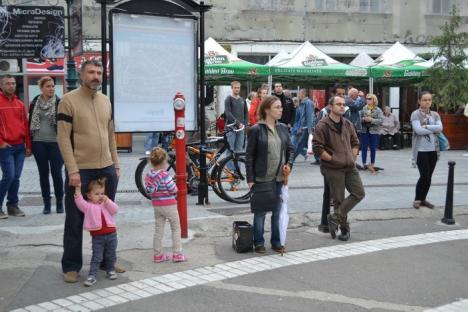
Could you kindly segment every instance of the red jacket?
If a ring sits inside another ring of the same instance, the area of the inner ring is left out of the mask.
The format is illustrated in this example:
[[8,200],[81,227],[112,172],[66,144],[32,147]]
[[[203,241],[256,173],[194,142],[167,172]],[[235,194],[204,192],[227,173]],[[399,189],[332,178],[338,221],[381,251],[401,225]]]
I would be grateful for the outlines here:
[[10,102],[9,98],[4,93],[0,91],[0,144],[7,143],[11,145],[22,144],[26,144],[26,149],[31,149],[31,141],[29,127],[24,104],[15,94]]

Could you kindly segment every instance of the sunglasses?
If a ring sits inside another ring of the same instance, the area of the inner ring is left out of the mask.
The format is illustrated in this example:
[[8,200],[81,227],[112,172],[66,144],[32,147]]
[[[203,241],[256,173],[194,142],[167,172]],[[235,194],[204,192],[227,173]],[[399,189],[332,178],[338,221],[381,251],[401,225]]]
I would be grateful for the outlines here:
[[366,100],[373,100],[373,98],[366,98]]

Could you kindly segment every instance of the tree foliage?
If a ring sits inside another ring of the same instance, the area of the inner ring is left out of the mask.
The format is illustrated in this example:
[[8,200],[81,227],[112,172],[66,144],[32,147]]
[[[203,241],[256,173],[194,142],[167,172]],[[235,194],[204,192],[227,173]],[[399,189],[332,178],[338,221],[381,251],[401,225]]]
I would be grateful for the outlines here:
[[468,102],[468,61],[464,49],[468,48],[468,33],[460,30],[463,20],[458,13],[456,6],[453,6],[450,20],[440,27],[442,32],[441,35],[434,37],[431,44],[438,48],[434,56],[435,63],[433,67],[428,70],[429,77],[424,84],[431,88],[434,95],[434,102],[438,107],[442,107],[446,113],[451,113],[455,112],[463,105]]

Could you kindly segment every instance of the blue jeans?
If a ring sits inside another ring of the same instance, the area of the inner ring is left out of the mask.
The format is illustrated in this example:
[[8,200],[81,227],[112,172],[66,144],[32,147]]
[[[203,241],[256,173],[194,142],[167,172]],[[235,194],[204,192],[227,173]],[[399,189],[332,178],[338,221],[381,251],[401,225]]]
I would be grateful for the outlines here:
[[0,162],[2,173],[2,178],[0,182],[0,210],[2,206],[6,194],[7,196],[7,206],[12,206],[17,204],[19,200],[18,195],[19,188],[20,184],[20,177],[22,172],[25,156],[25,144],[17,144],[10,147],[0,149]]
[[302,129],[302,130],[301,134],[300,134],[295,146],[294,157],[294,161],[299,154],[300,154],[304,156],[304,158],[307,154],[306,150],[307,150],[309,134],[308,129]]
[[108,273],[115,270],[116,255],[117,243],[117,232],[107,234],[94,236],[92,238],[92,259],[91,257],[89,276],[97,277],[97,274],[100,264],[104,261],[106,265],[106,272]]
[[[83,223],[84,215],[76,206],[74,199],[74,187],[69,185],[69,181],[68,174],[66,174],[65,187],[65,221],[63,243],[64,252],[62,258],[62,267],[63,273],[74,271],[79,272],[82,267],[82,249]],[[81,189],[83,194],[87,193],[88,183],[93,180],[103,177],[107,178],[105,190],[106,194],[111,200],[115,201],[115,197],[118,181],[114,165],[99,169],[83,169],[79,170],[82,187]]]
[[363,165],[366,165],[367,157],[368,146],[370,145],[371,164],[375,164],[376,152],[377,147],[379,142],[379,134],[363,133],[361,133],[361,137],[360,135],[362,141],[361,146],[361,151],[362,161]]
[[148,151],[150,151],[159,144],[160,136],[160,132],[153,132],[147,136],[144,144],[144,148],[145,152]]
[[64,190],[62,170],[63,166],[63,161],[57,142],[32,141],[32,152],[35,158],[39,173],[42,197],[47,201],[50,197],[49,168],[50,166],[50,171],[53,181],[55,196],[58,202],[63,200]]
[[227,140],[232,150],[236,153],[241,153],[245,151],[245,130],[241,130],[243,131],[235,132],[229,132],[227,135]]
[[[266,212],[255,212],[254,215],[253,225],[254,231],[254,246],[263,246],[265,242],[264,237],[264,227]],[[281,206],[281,199],[276,209],[272,211],[271,222],[271,240],[270,240],[272,247],[279,247],[281,246],[279,230],[279,214]],[[281,182],[277,182],[277,186],[278,196],[282,195],[281,194],[281,190],[283,183]]]

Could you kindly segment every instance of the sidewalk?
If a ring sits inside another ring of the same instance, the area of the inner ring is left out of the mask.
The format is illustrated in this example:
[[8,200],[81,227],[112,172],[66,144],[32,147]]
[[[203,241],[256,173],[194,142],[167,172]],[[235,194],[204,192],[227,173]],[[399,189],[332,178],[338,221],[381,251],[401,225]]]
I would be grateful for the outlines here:
[[[121,152],[122,172],[117,199],[120,209],[117,219],[119,240],[118,261],[126,267],[127,272],[119,276],[118,281],[109,281],[101,278],[94,289],[85,289],[80,283],[71,285],[63,283],[60,262],[62,251],[63,215],[43,215],[36,166],[33,159],[26,160],[21,189],[21,203],[26,213],[26,218],[11,218],[0,221],[0,311],[7,311],[43,302],[169,273],[178,272],[233,261],[258,257],[255,253],[235,254],[231,247],[231,229],[233,220],[252,220],[248,205],[237,205],[224,202],[210,191],[210,206],[196,206],[197,198],[189,196],[189,239],[184,240],[184,249],[189,258],[188,262],[175,265],[170,263],[156,265],[151,262],[154,225],[153,212],[148,201],[136,192],[133,175],[139,157],[143,156],[141,151],[128,154]],[[468,184],[468,155],[463,151],[444,152],[433,176],[433,184],[428,198],[438,206],[434,211],[423,207],[419,210],[410,209],[414,194],[414,186],[418,177],[417,169],[410,167],[410,149],[399,151],[377,152],[377,165],[386,169],[375,175],[365,172],[361,173],[366,190],[366,198],[350,214],[352,234],[350,243],[388,237],[467,228],[468,220],[467,212],[468,202],[466,191]],[[291,251],[345,244],[330,239],[329,235],[317,231],[321,211],[322,180],[318,167],[299,157],[290,180],[290,218],[287,249]],[[440,224],[443,213],[447,176],[447,160],[456,160],[455,174],[454,207],[456,226],[447,226]],[[81,276],[83,280],[87,273],[91,250],[89,234],[84,233],[84,265]],[[147,311],[136,303],[133,311]],[[269,224],[267,220],[265,239],[269,239]],[[377,262],[384,261],[387,257],[377,255]],[[166,239],[164,246],[170,246],[170,242]],[[167,228],[166,238],[170,237]]]

